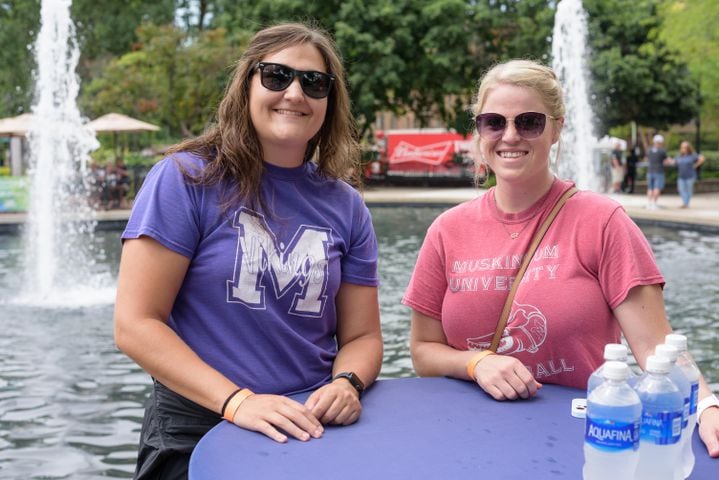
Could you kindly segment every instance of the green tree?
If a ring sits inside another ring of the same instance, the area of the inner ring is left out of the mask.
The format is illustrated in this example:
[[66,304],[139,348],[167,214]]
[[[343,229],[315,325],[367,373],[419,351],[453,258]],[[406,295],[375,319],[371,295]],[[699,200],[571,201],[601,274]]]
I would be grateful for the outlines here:
[[[77,41],[82,53],[79,70],[83,81],[101,70],[108,56],[117,55],[128,51],[137,40],[134,32],[144,20],[159,23],[171,22],[174,17],[175,0],[159,0],[152,2],[137,0],[128,0],[121,2],[114,0],[73,0],[71,14],[76,25]],[[34,94],[33,74],[36,64],[32,47],[40,27],[40,0],[0,0],[0,65],[0,115],[14,115],[29,110]]]
[[192,40],[187,33],[172,25],[158,26],[147,24],[138,29],[138,41],[136,49],[110,62],[103,72],[88,85],[81,97],[81,104],[86,112],[96,115],[110,111],[116,111],[165,125],[173,135],[191,136],[200,133],[210,119],[223,93],[230,71],[230,67],[237,56],[237,42],[231,40],[223,29],[205,30]]
[[35,65],[32,53],[32,44],[39,28],[40,6],[40,0],[12,0],[0,2],[0,61],[0,116],[14,116],[29,110],[33,95],[32,71]]
[[143,23],[167,24],[173,22],[176,0],[154,0],[150,2],[143,0],[125,0],[121,2],[114,0],[72,0],[72,16],[74,20],[83,57],[87,59],[91,59],[109,54],[115,56],[120,55],[132,49],[133,45],[137,41],[136,30]]
[[471,122],[466,113],[480,73],[497,60],[511,56],[531,56],[535,58],[546,58],[554,15],[546,0],[503,1],[427,0],[348,0],[336,1],[274,0],[216,0],[214,21],[217,25],[254,31],[263,26],[280,21],[314,21],[334,36],[345,61],[354,110],[363,133],[369,130],[378,112],[389,111],[398,114],[413,112],[421,125],[426,125],[431,118],[439,117],[448,125],[465,131],[471,128]]
[[704,130],[714,130],[715,140],[719,126],[719,3],[713,0],[673,0],[665,2],[660,11],[662,22],[659,33],[659,38],[673,48],[681,53],[682,57],[687,63],[693,78],[699,86],[701,97],[701,122]]
[[690,76],[685,62],[656,35],[661,20],[657,13],[658,0],[636,0],[629,9],[622,0],[585,0],[584,4],[589,17],[589,35],[592,52],[591,67],[593,79],[593,104],[601,133],[607,132],[609,128],[635,121],[641,125],[655,129],[665,129],[670,124],[688,122],[697,112],[697,86]]

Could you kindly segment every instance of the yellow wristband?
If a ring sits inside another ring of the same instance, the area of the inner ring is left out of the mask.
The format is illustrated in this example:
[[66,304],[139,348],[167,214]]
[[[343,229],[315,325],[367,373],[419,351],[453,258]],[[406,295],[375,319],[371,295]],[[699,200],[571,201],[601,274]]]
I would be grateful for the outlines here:
[[245,399],[254,394],[251,390],[245,388],[237,392],[233,395],[229,401],[223,413],[223,418],[228,421],[234,424],[234,417],[241,404]]
[[472,356],[469,360],[466,365],[468,377],[472,380],[476,381],[474,373],[477,364],[487,356],[496,353],[491,350],[484,350],[479,352],[478,352]]

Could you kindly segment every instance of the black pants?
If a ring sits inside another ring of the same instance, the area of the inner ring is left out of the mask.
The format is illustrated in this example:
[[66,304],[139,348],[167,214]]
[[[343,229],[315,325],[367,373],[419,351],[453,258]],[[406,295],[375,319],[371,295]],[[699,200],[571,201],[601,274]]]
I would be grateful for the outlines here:
[[136,472],[134,478],[138,480],[187,480],[190,455],[202,436],[221,421],[219,415],[181,396],[155,380],[153,391],[146,404],[145,414],[141,433]]
[[637,171],[630,168],[625,175],[622,186],[622,190],[628,193],[633,193],[635,188],[636,172]]

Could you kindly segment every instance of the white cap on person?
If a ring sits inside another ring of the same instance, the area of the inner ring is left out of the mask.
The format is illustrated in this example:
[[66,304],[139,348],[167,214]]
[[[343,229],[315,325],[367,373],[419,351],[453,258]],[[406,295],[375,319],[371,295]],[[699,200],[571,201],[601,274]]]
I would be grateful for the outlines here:
[[664,138],[662,135],[658,134],[656,134],[655,136],[654,134],[653,141],[655,143],[662,143],[664,142]]

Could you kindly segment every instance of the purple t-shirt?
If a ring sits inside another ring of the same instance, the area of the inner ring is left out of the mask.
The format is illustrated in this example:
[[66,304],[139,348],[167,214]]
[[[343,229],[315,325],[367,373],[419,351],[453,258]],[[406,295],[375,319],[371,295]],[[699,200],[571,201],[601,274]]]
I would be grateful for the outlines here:
[[262,189],[269,216],[241,204],[223,214],[219,206],[221,187],[193,185],[186,181],[176,162],[193,172],[202,167],[203,161],[197,157],[182,153],[164,159],[152,168],[138,194],[122,239],[149,236],[169,249],[192,259],[171,313],[169,325],[201,358],[237,384],[259,393],[291,394],[316,388],[329,380],[337,348],[335,336],[337,323],[334,299],[342,282],[371,286],[378,286],[377,263],[377,245],[370,214],[359,193],[344,182],[321,177],[311,162],[290,170],[266,164],[262,182]]

